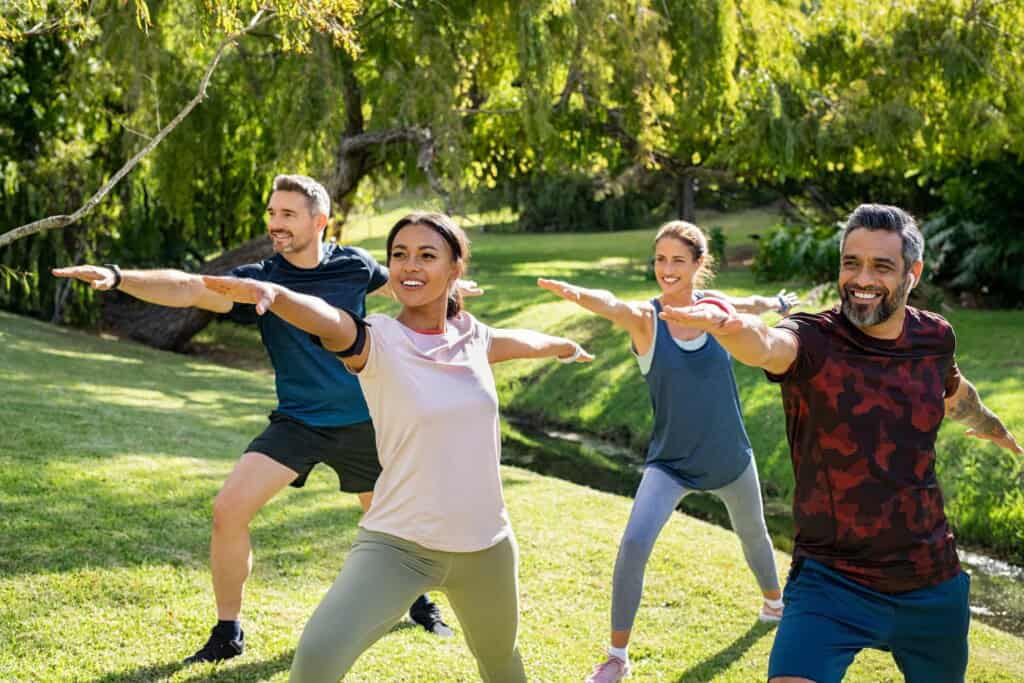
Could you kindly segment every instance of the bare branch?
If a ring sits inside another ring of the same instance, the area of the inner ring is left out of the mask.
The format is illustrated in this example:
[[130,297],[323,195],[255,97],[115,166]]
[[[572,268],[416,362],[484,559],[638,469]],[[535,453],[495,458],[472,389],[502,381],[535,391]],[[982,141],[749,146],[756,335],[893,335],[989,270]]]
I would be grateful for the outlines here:
[[135,166],[190,114],[193,109],[206,98],[207,90],[210,80],[224,53],[237,39],[271,20],[275,14],[260,9],[246,27],[228,36],[221,42],[206,69],[198,88],[196,96],[186,104],[184,108],[139,151],[123,166],[81,207],[72,214],[52,216],[13,229],[0,235],[0,249],[19,239],[48,230],[66,227],[76,222],[93,210],[123,177],[133,170]]

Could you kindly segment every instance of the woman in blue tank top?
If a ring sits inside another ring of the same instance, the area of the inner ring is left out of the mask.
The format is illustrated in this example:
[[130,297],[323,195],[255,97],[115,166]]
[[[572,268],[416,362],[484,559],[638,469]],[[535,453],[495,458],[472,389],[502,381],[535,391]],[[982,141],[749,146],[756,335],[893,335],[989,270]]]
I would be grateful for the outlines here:
[[693,491],[712,492],[725,503],[747,561],[765,598],[758,617],[765,622],[779,622],[782,614],[781,592],[771,542],[766,528],[756,466],[744,426],[730,355],[710,335],[660,320],[661,305],[690,306],[702,300],[722,301],[739,311],[756,314],[774,310],[786,314],[797,298],[783,291],[773,298],[757,296],[740,298],[699,290],[710,280],[714,261],[700,228],[679,220],[662,225],[655,239],[655,275],[662,294],[646,302],[623,302],[607,291],[587,289],[559,281],[539,279],[538,285],[607,319],[629,332],[633,350],[649,388],[654,414],[654,424],[643,475],[618,552],[613,579],[611,641],[607,657],[587,679],[588,683],[611,683],[629,675],[628,643],[642,592],[645,567],[658,534],[684,496]]

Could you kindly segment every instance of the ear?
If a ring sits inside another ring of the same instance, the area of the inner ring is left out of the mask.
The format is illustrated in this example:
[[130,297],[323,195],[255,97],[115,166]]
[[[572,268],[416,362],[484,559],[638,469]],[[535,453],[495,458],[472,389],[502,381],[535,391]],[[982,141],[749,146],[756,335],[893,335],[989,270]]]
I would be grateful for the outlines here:
[[923,271],[923,261],[916,261],[911,267],[909,274],[911,278],[910,285],[911,290],[915,288],[920,282]]
[[317,213],[314,217],[315,223],[316,228],[318,232],[322,232],[326,227],[329,220],[327,215],[321,213]]

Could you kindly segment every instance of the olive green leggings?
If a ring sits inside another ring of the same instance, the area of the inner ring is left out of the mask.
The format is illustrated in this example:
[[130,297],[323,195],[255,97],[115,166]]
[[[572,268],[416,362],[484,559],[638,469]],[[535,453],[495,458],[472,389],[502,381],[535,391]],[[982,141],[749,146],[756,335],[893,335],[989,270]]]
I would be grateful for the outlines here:
[[473,553],[453,553],[430,550],[412,542],[386,534],[360,529],[342,570],[306,625],[294,657],[290,680],[294,683],[336,683],[351,667],[359,656],[398,622],[416,597],[429,590],[441,590],[447,595],[484,681],[499,683],[525,683],[526,677],[516,642],[518,626],[518,549],[512,536],[489,548]]

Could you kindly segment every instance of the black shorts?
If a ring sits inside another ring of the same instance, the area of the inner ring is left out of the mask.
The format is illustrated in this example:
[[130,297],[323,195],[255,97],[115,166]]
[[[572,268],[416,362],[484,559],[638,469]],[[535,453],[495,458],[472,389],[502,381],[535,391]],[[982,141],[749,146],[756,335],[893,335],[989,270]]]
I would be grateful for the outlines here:
[[324,463],[334,469],[339,478],[341,491],[352,493],[371,492],[382,470],[378,459],[373,424],[369,421],[338,427],[314,427],[275,411],[270,414],[268,427],[248,445],[247,451],[262,453],[299,474],[290,486],[303,487],[309,473],[317,463]]

